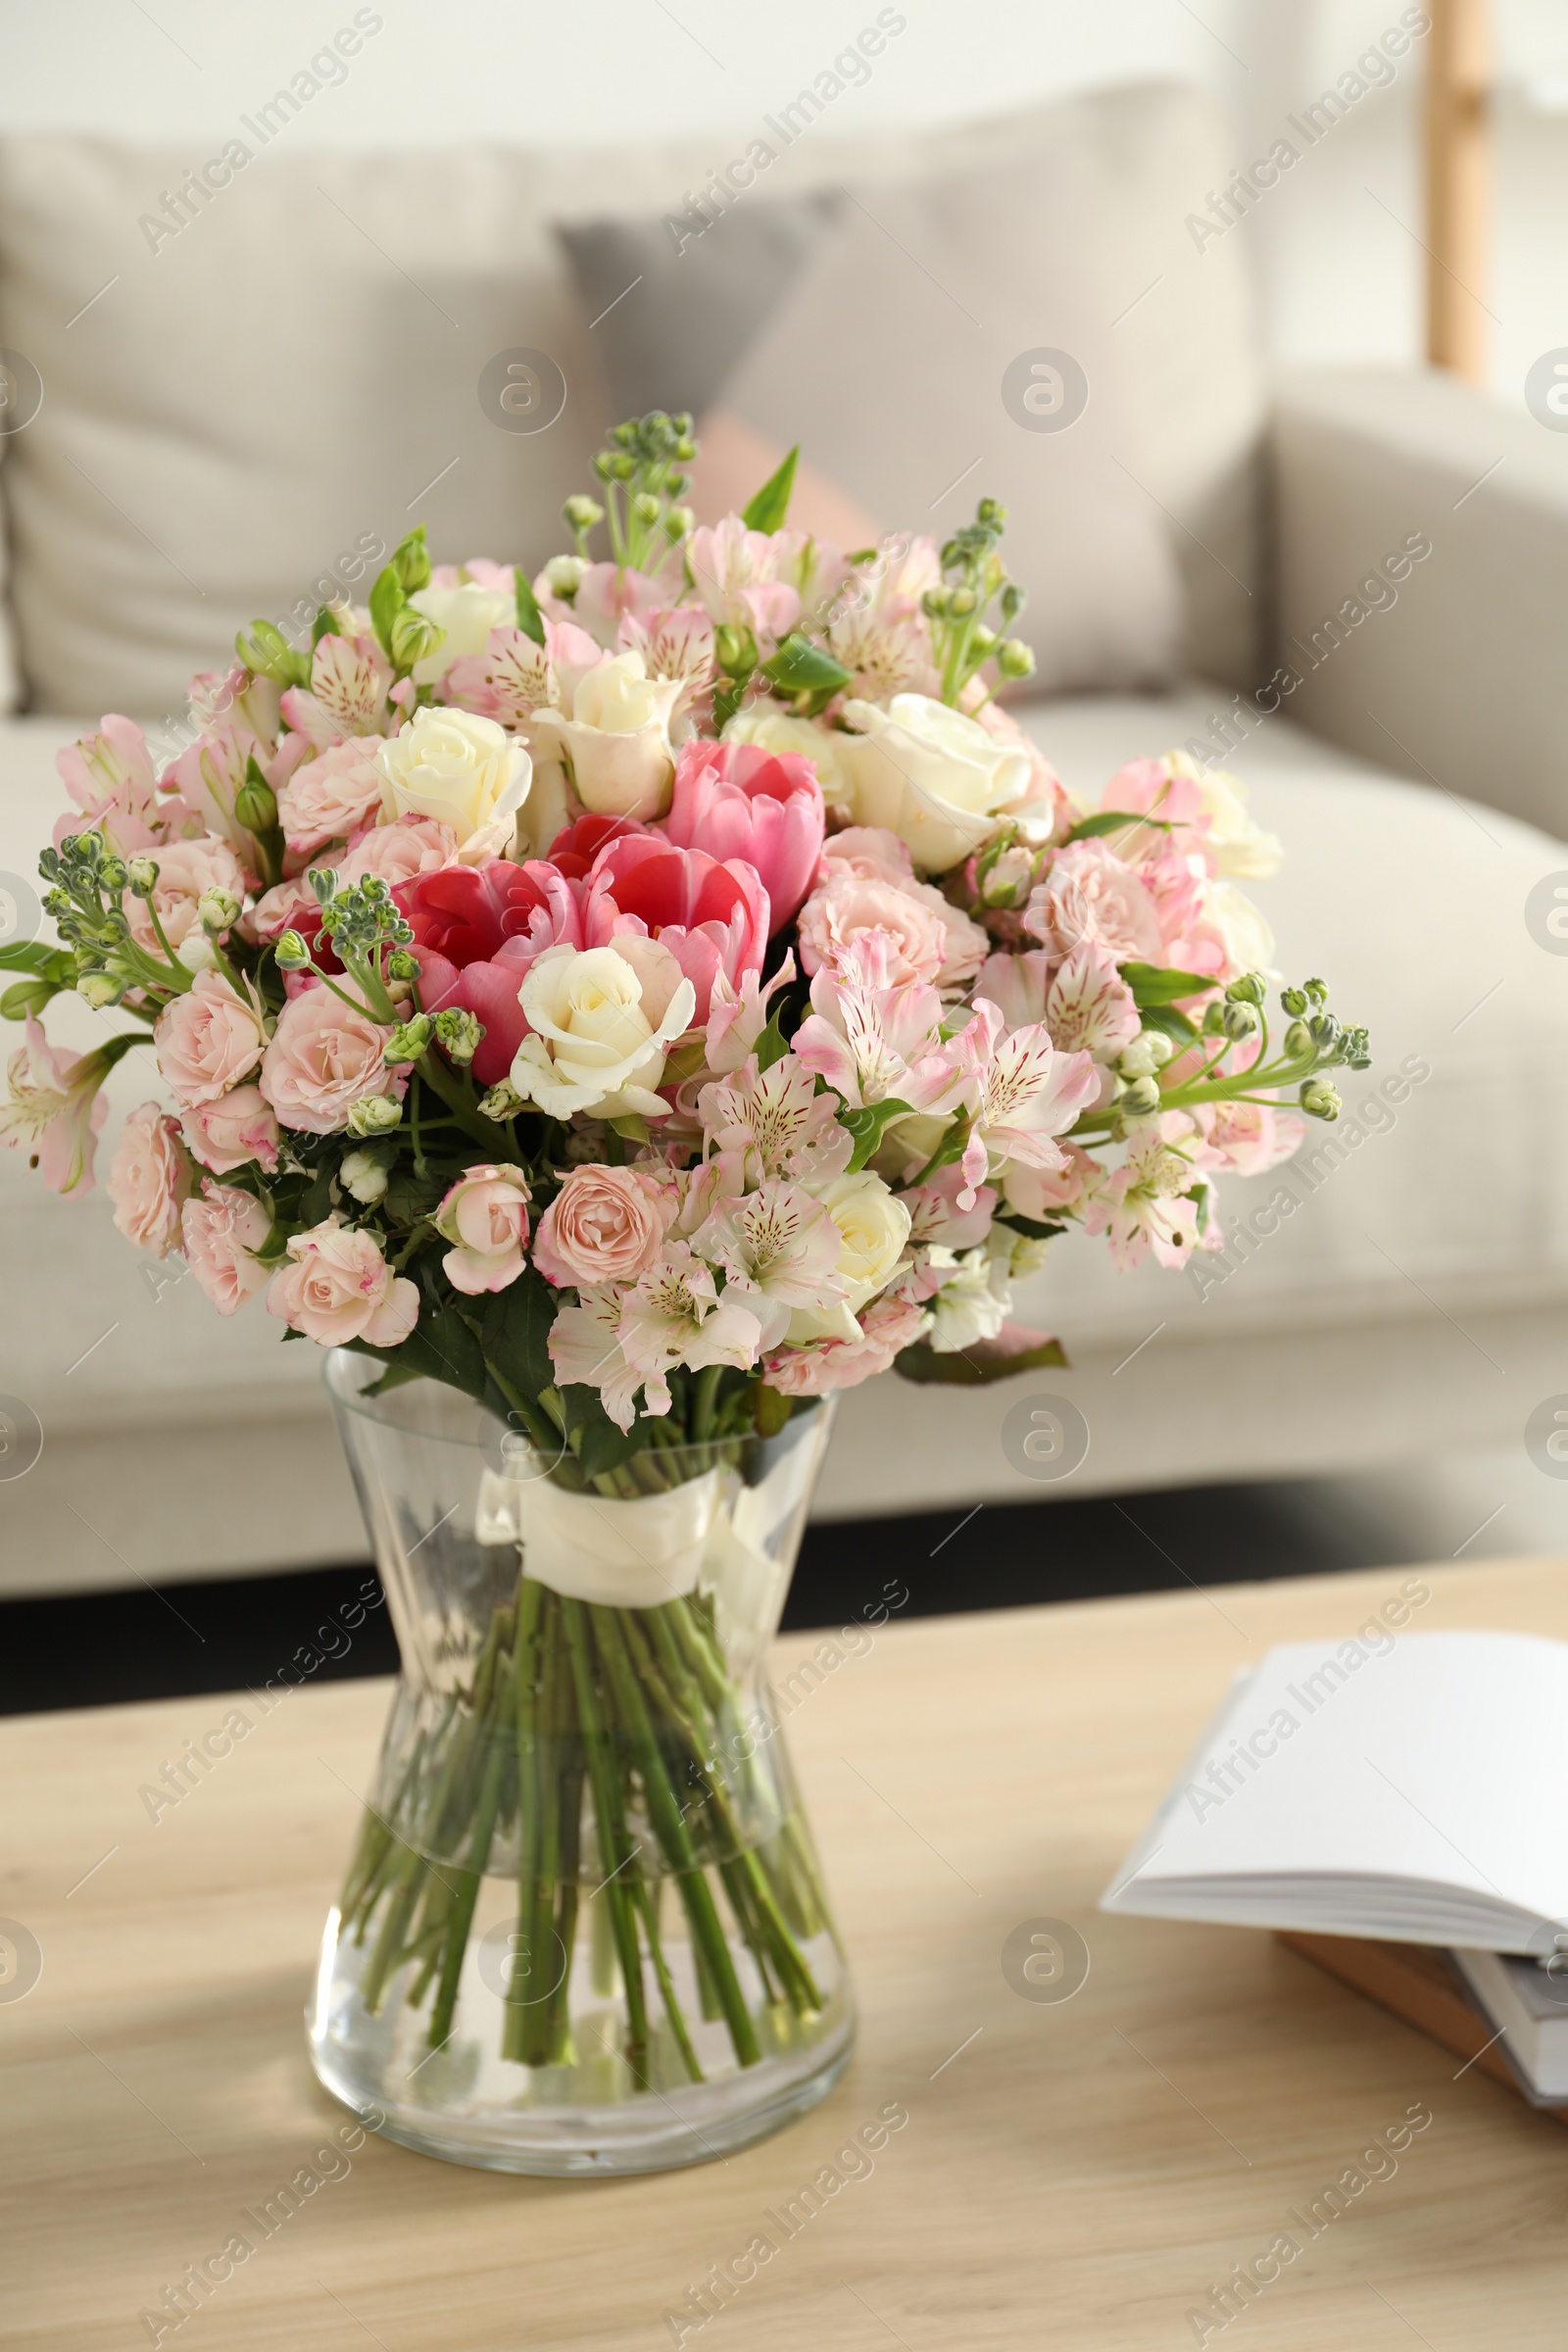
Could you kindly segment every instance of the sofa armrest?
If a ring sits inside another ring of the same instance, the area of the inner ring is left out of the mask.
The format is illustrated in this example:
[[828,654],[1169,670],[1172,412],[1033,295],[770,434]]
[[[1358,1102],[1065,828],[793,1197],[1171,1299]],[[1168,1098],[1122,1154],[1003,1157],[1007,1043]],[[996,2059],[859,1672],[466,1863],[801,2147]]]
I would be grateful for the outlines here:
[[1319,735],[1383,765],[1494,806],[1568,839],[1568,439],[1446,374],[1334,371],[1303,373],[1277,397],[1272,439],[1278,540],[1277,658],[1300,679],[1285,708]]

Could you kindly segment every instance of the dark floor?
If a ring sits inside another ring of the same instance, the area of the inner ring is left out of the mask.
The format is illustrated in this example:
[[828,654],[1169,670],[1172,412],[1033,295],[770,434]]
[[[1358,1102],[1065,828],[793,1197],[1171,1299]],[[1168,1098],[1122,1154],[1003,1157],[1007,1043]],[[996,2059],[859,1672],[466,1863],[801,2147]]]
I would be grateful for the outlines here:
[[[1395,1564],[1401,1558],[1379,1530],[1353,1521],[1326,1501],[1327,1488],[1305,1483],[1192,1489],[1078,1500],[981,1506],[966,1516],[946,1512],[809,1528],[783,1619],[787,1630],[837,1625],[858,1617],[928,1615]],[[98,1594],[14,1600],[0,1605],[0,1715],[260,1686],[280,1676],[304,1646],[312,1681],[388,1673],[397,1666],[397,1646],[384,1607],[364,1608],[362,1593],[377,1591],[368,1567],[347,1567]]]

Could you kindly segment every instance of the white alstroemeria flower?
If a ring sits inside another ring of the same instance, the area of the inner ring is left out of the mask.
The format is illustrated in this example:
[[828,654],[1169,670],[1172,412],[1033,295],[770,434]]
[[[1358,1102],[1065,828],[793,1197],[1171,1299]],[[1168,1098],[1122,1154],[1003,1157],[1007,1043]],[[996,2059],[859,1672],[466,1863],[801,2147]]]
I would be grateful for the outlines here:
[[789,1330],[793,1311],[820,1305],[845,1294],[839,1272],[844,1239],[830,1212],[799,1185],[772,1179],[751,1194],[723,1200],[694,1238],[699,1254],[726,1270],[725,1299],[745,1306],[758,1317],[764,1350],[780,1345]]

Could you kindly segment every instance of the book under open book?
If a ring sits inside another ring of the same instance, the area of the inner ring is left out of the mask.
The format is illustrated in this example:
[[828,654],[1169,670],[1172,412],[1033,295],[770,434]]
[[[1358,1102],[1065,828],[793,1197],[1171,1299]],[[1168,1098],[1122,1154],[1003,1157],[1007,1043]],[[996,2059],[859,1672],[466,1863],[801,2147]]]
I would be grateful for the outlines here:
[[1380,1623],[1346,1641],[1278,1646],[1238,1677],[1183,1771],[1102,1898],[1102,1909],[1144,1915],[1545,1956],[1568,1948],[1568,1644],[1532,1636],[1493,1632],[1436,1632],[1394,1637]]

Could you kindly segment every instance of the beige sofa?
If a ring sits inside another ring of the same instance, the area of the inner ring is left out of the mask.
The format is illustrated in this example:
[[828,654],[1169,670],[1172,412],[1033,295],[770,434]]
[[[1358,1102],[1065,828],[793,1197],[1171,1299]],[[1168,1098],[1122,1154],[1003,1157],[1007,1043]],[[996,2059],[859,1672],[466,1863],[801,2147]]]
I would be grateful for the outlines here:
[[[1091,793],[1129,755],[1193,743],[1243,775],[1289,854],[1281,876],[1257,887],[1290,976],[1322,970],[1341,1012],[1371,1025],[1376,1060],[1298,1174],[1225,1187],[1233,1248],[1183,1276],[1115,1276],[1102,1248],[1065,1240],[1020,1310],[1063,1335],[1074,1369],[1029,1382],[1074,1398],[1092,1434],[1073,1491],[1336,1469],[1519,1440],[1532,1407],[1567,1384],[1568,1223],[1563,1169],[1568,962],[1539,910],[1568,854],[1568,676],[1551,641],[1568,556],[1568,446],[1450,380],[1338,375],[1267,385],[1240,252],[1186,253],[1173,187],[1217,182],[1227,139],[1186,92],[1134,90],[1080,101],[1005,133],[1019,145],[1068,129],[1095,197],[1106,317],[1152,279],[1167,282],[1128,317],[1129,383],[1143,400],[1141,484],[1170,523],[1196,683],[1136,699],[1079,694],[1027,708],[1027,722],[1072,785]],[[453,447],[452,490],[422,507],[445,553],[538,553],[598,431],[591,335],[546,227],[552,217],[660,206],[699,173],[692,156],[459,159],[410,174],[374,161],[278,160],[264,197],[198,220],[150,261],[135,252],[138,196],[168,162],[60,139],[0,150],[0,342],[30,351],[46,387],[38,424],[0,444],[26,714],[0,720],[0,870],[25,877],[58,805],[53,753],[105,704],[176,724],[178,682],[220,659],[235,620],[285,606],[360,536],[391,540]],[[172,1267],[147,1266],[114,1234],[104,1197],[62,1203],[0,1154],[0,1389],[38,1413],[46,1443],[26,1477],[0,1482],[0,1591],[91,1587],[324,1561],[364,1549],[310,1348],[284,1345],[260,1307],[224,1322]],[[1006,1458],[1000,1432],[1016,1393],[914,1390],[886,1379],[845,1399],[821,1506],[839,1516],[1043,1494]],[[483,358],[524,341],[567,353],[578,397],[548,449],[466,420]],[[999,142],[984,132],[849,153],[822,133],[793,184],[959,164]],[[132,285],[115,380],[70,312],[115,276]],[[421,389],[389,422],[373,399],[401,368]],[[66,1042],[90,1043],[98,1017],[73,1002],[57,1023]],[[117,1115],[148,1090],[123,1066],[112,1086]],[[306,206],[309,179],[354,233]]]

